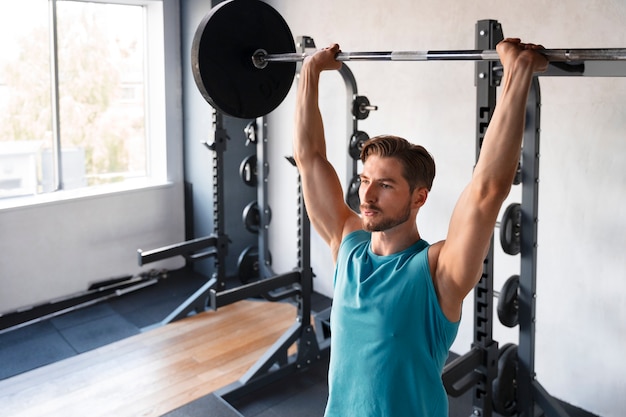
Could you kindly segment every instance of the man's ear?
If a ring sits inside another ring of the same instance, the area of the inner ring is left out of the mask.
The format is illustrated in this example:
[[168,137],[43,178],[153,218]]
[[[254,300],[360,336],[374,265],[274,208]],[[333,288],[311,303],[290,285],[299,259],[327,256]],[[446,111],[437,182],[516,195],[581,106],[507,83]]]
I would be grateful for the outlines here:
[[413,203],[416,208],[421,208],[425,203],[428,197],[429,192],[427,188],[425,187],[417,187],[413,192]]

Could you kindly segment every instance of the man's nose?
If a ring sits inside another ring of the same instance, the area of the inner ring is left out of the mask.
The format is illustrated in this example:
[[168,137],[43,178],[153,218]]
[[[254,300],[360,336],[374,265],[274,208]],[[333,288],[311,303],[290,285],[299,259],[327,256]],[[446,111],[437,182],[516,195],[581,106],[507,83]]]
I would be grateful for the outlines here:
[[363,184],[361,187],[361,201],[366,202],[372,202],[376,200],[375,186],[374,188],[372,183],[368,184]]

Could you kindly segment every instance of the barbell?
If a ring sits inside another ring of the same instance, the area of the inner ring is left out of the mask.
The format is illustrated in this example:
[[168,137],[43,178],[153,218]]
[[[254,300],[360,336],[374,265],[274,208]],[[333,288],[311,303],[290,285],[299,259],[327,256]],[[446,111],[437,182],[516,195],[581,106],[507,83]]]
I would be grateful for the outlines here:
[[[478,61],[485,60],[496,61],[500,59],[496,50],[433,50],[429,51],[388,51],[366,52],[338,52],[334,58],[339,61],[459,61]],[[618,48],[608,48],[604,49],[544,49],[539,52],[552,62],[564,62],[571,63],[589,60],[626,60],[625,50]],[[265,68],[269,62],[293,62],[302,61],[309,55],[305,53],[292,53],[270,54],[263,49],[258,49],[251,57],[254,66],[260,69]]]
[[[289,27],[280,14],[271,6],[260,0],[230,0],[223,2],[211,9],[198,26],[192,42],[191,55],[192,72],[199,91],[207,102],[219,111],[234,117],[248,119],[266,115],[275,109],[285,98],[292,86],[296,71],[296,63],[306,58],[306,53],[297,53],[293,37]],[[447,51],[394,51],[372,52],[340,52],[335,58],[340,61],[464,61],[499,60],[496,50],[451,50]],[[626,60],[626,48],[606,48],[602,49],[545,49],[541,51],[550,62],[580,63],[586,61],[605,61]]]

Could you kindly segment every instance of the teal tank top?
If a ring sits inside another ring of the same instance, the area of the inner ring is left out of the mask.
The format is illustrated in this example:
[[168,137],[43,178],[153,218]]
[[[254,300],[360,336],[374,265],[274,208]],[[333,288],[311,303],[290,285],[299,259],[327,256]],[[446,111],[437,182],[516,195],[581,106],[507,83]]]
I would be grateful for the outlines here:
[[429,244],[422,239],[404,251],[388,256],[378,256],[370,250],[370,233],[359,229],[345,237],[339,249],[334,279],[334,292],[331,316],[331,338],[329,380],[329,394],[325,417],[448,417],[448,401],[441,375],[451,345],[457,333],[459,323],[450,322],[441,311],[432,280],[427,257]]

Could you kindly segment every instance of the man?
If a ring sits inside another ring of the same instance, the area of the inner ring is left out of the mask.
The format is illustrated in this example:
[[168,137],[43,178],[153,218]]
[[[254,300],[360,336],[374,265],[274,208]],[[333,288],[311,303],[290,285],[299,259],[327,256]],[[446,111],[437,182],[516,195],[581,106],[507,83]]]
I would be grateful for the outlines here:
[[537,50],[541,46],[521,43],[519,39],[506,39],[496,47],[503,65],[502,90],[470,182],[462,193],[452,214],[446,239],[431,245],[421,239],[416,222],[417,213],[426,201],[435,173],[434,161],[425,149],[395,136],[376,137],[367,142],[361,154],[363,165],[359,192],[361,217],[344,203],[342,188],[336,172],[327,160],[323,124],[318,104],[318,86],[321,71],[341,68],[341,63],[334,59],[340,48],[335,44],[305,59],[300,75],[295,120],[294,154],[302,179],[305,202],[313,226],[330,247],[335,266],[333,306],[331,316],[331,357],[329,375],[329,394],[326,417],[377,416],[402,417],[448,417],[448,402],[440,375],[458,328],[463,300],[479,280],[499,210],[510,190],[519,160],[523,134],[526,103],[533,75],[546,69],[547,61]]

